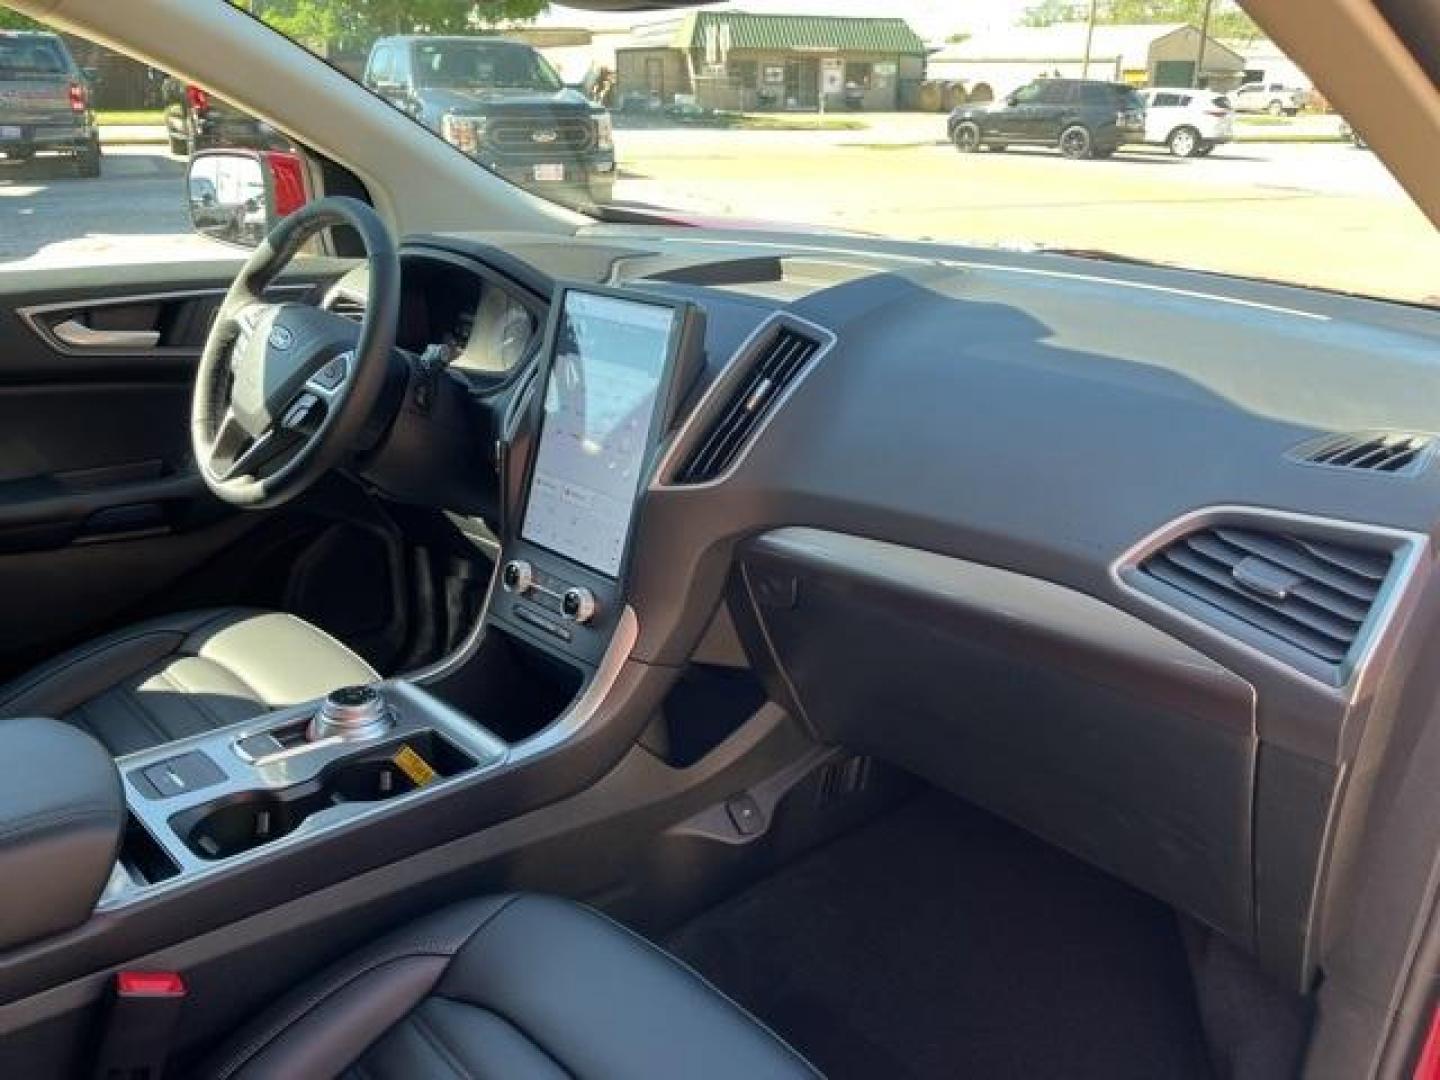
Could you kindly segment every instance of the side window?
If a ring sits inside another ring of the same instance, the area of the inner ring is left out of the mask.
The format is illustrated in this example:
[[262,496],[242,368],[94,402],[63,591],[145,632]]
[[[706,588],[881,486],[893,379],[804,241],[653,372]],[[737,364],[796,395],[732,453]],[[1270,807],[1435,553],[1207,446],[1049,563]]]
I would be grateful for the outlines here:
[[1038,98],[1039,103],[1048,105],[1063,104],[1073,100],[1074,84],[1057,80],[1052,80],[1040,84],[1040,94]]
[[1025,85],[1013,93],[1013,100],[1016,105],[1034,104],[1041,100],[1041,96],[1046,84],[1042,82],[1038,82]]
[[375,52],[372,58],[370,68],[366,75],[365,82],[371,86],[394,81],[394,60],[393,51],[388,47],[380,47]]
[[[244,259],[243,246],[268,231],[275,217],[306,202],[308,175],[299,156],[279,133],[206,89],[76,35],[58,33],[11,10],[0,0],[0,151],[0,273],[51,268],[134,264],[157,265],[202,259]],[[195,154],[234,149],[231,165],[212,164],[187,178]]]
[[1161,93],[1156,95],[1153,104],[1157,107],[1172,107],[1181,104],[1181,100],[1178,95],[1171,93]]

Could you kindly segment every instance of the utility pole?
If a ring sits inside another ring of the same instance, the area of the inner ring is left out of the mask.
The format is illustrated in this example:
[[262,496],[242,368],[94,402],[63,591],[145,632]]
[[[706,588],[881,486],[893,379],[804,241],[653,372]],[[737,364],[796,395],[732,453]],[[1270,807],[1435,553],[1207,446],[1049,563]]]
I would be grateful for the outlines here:
[[1090,0],[1081,77],[1088,79],[1094,29],[1097,21],[1098,7],[1099,0]]
[[1192,87],[1197,88],[1201,87],[1212,10],[1213,0],[1205,0],[1202,16],[1197,58],[1192,79]]

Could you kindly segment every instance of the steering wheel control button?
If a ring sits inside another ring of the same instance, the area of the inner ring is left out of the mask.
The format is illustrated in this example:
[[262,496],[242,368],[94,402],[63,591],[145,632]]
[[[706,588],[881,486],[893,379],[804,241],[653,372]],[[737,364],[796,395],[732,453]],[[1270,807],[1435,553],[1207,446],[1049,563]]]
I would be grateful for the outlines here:
[[330,738],[349,740],[364,740],[382,735],[392,727],[392,718],[379,692],[370,686],[350,686],[331,691],[307,727],[307,738],[312,742]]
[[576,586],[566,590],[562,597],[561,610],[565,617],[575,623],[583,625],[592,621],[598,612],[598,604],[592,592],[587,588]]
[[522,560],[510,560],[505,566],[502,572],[502,585],[505,590],[519,595],[523,595],[531,591],[535,583],[535,575],[533,566],[529,562]]
[[319,414],[319,399],[311,393],[302,393],[286,412],[282,419],[282,426],[289,430],[305,434],[310,432]]
[[347,373],[347,354],[342,354],[333,358],[317,371],[310,381],[317,386],[325,390],[333,392],[343,384]]

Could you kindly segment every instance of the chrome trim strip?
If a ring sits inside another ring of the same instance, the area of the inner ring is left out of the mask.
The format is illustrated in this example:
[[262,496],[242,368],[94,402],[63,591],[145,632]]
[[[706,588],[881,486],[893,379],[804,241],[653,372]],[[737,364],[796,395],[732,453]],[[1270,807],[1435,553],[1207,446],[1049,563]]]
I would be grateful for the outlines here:
[[497,554],[485,596],[475,622],[466,636],[455,650],[430,664],[403,674],[401,679],[423,686],[439,681],[451,674],[473,657],[483,640],[493,599],[500,582],[502,571],[502,561]]
[[[759,324],[743,342],[682,423],[653,473],[648,491],[697,491],[716,487],[728,481],[741,466],[769,426],[837,342],[836,334],[826,328],[785,311],[776,311]],[[771,405],[729,466],[714,479],[698,483],[676,483],[668,480],[678,466],[678,460],[693,449],[699,423],[718,399],[731,393],[749,371],[761,344],[773,333],[786,326],[816,338],[820,347],[806,365]]]
[[[1414,583],[1422,557],[1429,548],[1429,539],[1423,534],[1381,526],[1265,507],[1222,504],[1191,510],[1152,531],[1110,563],[1107,574],[1122,593],[1212,639],[1242,651],[1271,668],[1291,676],[1297,676],[1346,702],[1359,698],[1367,686],[1377,652],[1415,590]],[[1183,535],[1205,526],[1228,523],[1273,523],[1310,528],[1340,539],[1383,540],[1394,554],[1394,561],[1340,671],[1341,682],[1338,687],[1172,604],[1134,583],[1141,562],[1155,551]]]
[[[200,299],[213,296],[222,297],[228,293],[228,287],[216,288],[212,287],[98,297],[90,300],[81,298],[31,305],[16,309],[16,316],[51,350],[67,356],[131,356],[174,357],[199,356],[201,346],[97,346],[67,344],[40,316],[56,313],[79,313],[96,309],[175,300]],[[318,282],[304,283],[282,283],[271,286],[266,292],[303,294],[316,289]]]

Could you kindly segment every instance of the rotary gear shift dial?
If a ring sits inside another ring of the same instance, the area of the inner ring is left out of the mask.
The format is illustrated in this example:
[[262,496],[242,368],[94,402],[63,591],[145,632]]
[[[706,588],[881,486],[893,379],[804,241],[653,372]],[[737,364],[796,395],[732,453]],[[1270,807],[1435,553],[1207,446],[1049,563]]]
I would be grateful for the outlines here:
[[371,738],[384,734],[392,725],[392,719],[381,695],[375,688],[361,685],[344,687],[331,692],[327,697],[307,727],[307,739],[312,742],[333,737],[358,740]]

